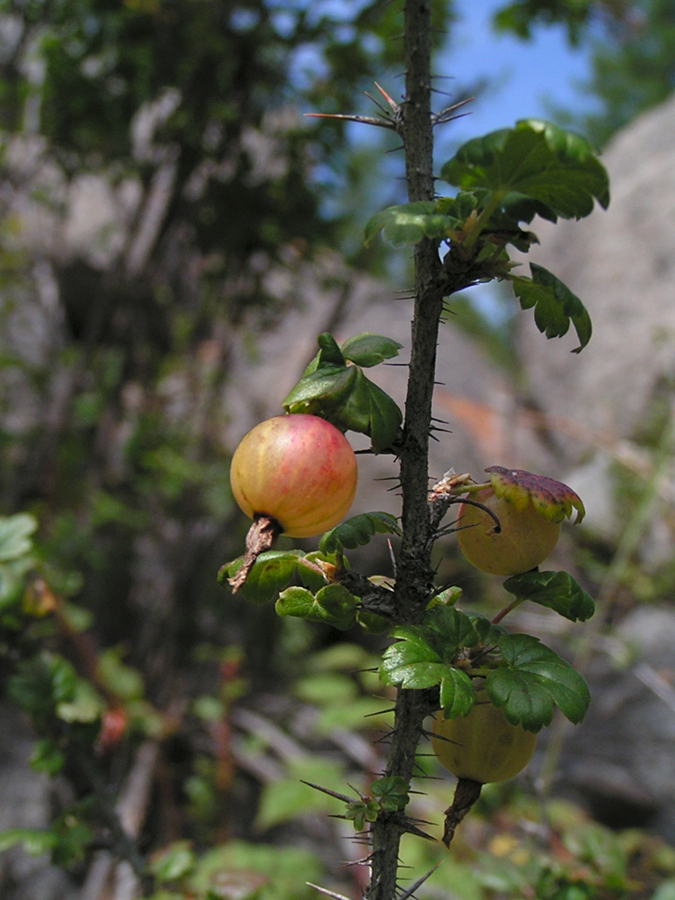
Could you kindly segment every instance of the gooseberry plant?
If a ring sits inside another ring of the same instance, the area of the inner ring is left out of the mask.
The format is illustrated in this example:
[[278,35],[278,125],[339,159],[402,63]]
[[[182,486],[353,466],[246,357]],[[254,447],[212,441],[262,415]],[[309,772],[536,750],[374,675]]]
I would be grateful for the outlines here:
[[[430,714],[435,754],[459,779],[454,801],[447,811],[443,839],[449,844],[456,826],[478,797],[482,783],[510,777],[526,764],[534,748],[534,736],[551,722],[555,706],[573,723],[582,721],[591,698],[582,676],[534,635],[509,632],[501,622],[510,611],[525,601],[545,606],[573,622],[589,619],[594,603],[569,574],[537,569],[554,547],[564,518],[583,519],[583,501],[569,488],[553,479],[495,465],[482,478],[450,471],[430,491],[428,461],[438,329],[448,298],[474,285],[495,280],[510,283],[523,311],[533,309],[536,325],[547,338],[561,337],[574,327],[580,352],[591,338],[591,322],[583,303],[554,274],[533,263],[529,275],[517,274],[511,251],[527,253],[538,238],[528,228],[537,215],[549,221],[583,217],[609,202],[608,175],[587,140],[544,121],[526,120],[466,143],[433,175],[433,127],[452,118],[453,109],[431,113],[430,2],[408,0],[405,5],[406,89],[400,105],[384,94],[390,108],[375,123],[398,133],[404,148],[408,202],[381,211],[365,226],[366,243],[380,234],[396,245],[412,246],[414,262],[414,305],[405,413],[364,372],[397,355],[401,346],[384,336],[364,333],[339,345],[329,333],[318,337],[319,351],[282,404],[289,422],[319,418],[343,433],[351,431],[369,436],[373,453],[393,455],[399,466],[402,507],[400,519],[378,511],[351,517],[322,535],[317,552],[272,550],[274,536],[294,526],[274,517],[282,465],[293,468],[291,497],[284,497],[285,515],[303,517],[305,498],[300,486],[308,482],[326,496],[325,519],[332,519],[330,455],[297,453],[291,445],[262,452],[252,432],[243,440],[245,467],[234,466],[233,487],[235,498],[260,484],[271,485],[241,506],[254,520],[245,556],[223,566],[218,577],[252,602],[274,602],[278,615],[299,617],[345,629],[357,623],[392,637],[380,666],[380,679],[395,691],[395,714],[385,772],[371,787],[371,796],[346,800],[346,816],[368,834],[370,875],[365,900],[393,900],[401,895],[397,882],[400,837],[407,832],[420,833],[419,824],[406,812],[417,747]],[[503,586],[512,598],[492,620],[457,609],[458,589],[435,586],[431,554],[436,541],[451,530],[459,530],[459,543],[469,562],[489,573],[508,577]],[[349,567],[345,551],[367,544],[377,532],[399,536],[395,578],[366,578]],[[344,463],[345,484],[337,493],[344,500],[353,489],[350,461]],[[445,516],[460,504],[455,523],[444,525]],[[437,196],[437,184],[446,184],[449,196]]]

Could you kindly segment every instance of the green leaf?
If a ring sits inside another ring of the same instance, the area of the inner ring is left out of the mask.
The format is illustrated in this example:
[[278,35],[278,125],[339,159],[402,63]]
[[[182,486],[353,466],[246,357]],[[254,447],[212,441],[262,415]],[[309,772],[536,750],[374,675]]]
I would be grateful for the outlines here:
[[476,646],[478,639],[470,618],[453,607],[439,605],[428,609],[424,624],[420,626],[399,626],[393,630],[392,635],[400,640],[385,650],[379,672],[380,678],[385,684],[395,684],[408,689],[424,689],[439,684],[446,701],[445,705],[461,714],[467,713],[474,701],[474,692],[469,677],[452,664],[459,648]]
[[444,659],[453,658],[458,647],[473,647],[479,642],[471,617],[451,606],[438,605],[427,610],[424,627],[428,630],[429,639],[435,647],[440,648]]
[[393,447],[397,442],[400,436],[400,429],[402,421],[402,412],[393,399],[376,385],[366,379],[368,383],[370,406],[368,434],[370,436],[373,452],[378,453]]
[[92,839],[92,833],[90,827],[84,822],[78,819],[72,811],[67,810],[54,822],[52,827],[56,835],[57,839],[51,850],[51,860],[54,865],[69,866],[82,859]]
[[356,614],[356,621],[367,633],[374,634],[381,634],[389,630],[391,626],[391,622],[389,618],[377,614],[362,610],[358,610]]
[[121,658],[122,648],[116,647],[107,649],[99,654],[97,665],[97,674],[107,689],[124,701],[137,700],[142,698],[144,694],[143,678],[137,670],[123,663]]
[[403,345],[391,339],[378,334],[364,333],[344,342],[340,347],[343,357],[362,367],[372,367],[381,363],[385,360],[396,357]]
[[402,776],[385,776],[374,781],[371,786],[371,791],[374,797],[379,798],[379,804],[381,809],[387,812],[395,812],[404,810],[409,801],[409,786],[406,781]]
[[524,729],[535,733],[551,722],[554,704],[575,725],[583,719],[590,702],[590,694],[583,678],[565,661],[552,650],[544,645],[535,636],[520,634],[504,634],[498,642],[506,667],[491,670],[487,675],[485,686],[488,698],[497,708],[502,708],[508,721],[514,724],[521,724]]
[[314,595],[307,589],[300,587],[290,587],[281,593],[274,608],[279,616],[292,616],[328,624],[343,631],[355,623],[355,614],[358,603],[357,599],[343,586],[338,584],[329,584]]
[[341,547],[351,549],[368,544],[373,536],[377,533],[386,533],[400,535],[400,529],[396,517],[388,513],[382,512],[372,512],[357,515],[348,519],[323,535],[318,546],[323,553],[334,553]]
[[[307,368],[303,376],[285,398],[282,405],[287,412],[312,414],[324,418],[344,432],[349,430],[369,435],[374,452],[381,452],[393,446],[399,437],[402,414],[397,404],[364,374],[360,366],[355,364],[346,365],[342,353],[330,335],[324,333],[319,340],[328,346],[327,340],[333,341],[343,363],[336,362],[336,353],[331,352],[326,359],[324,346]],[[363,335],[355,339],[354,355],[360,356],[358,342],[363,339],[362,353],[369,365],[374,365],[377,357],[385,352],[390,353],[395,343],[379,336]],[[373,338],[378,352],[367,346],[369,338]]]
[[95,722],[101,715],[105,709],[105,704],[91,683],[83,679],[78,679],[74,696],[71,700],[58,703],[55,710],[59,719],[68,723],[80,722],[85,723]]
[[34,743],[29,762],[30,767],[36,771],[41,772],[45,772],[50,776],[56,775],[62,768],[66,758],[60,749],[56,741],[50,738],[46,738],[38,740]]
[[320,791],[302,782],[310,782],[337,792],[344,790],[344,778],[341,765],[328,760],[309,756],[294,759],[288,766],[287,777],[267,784],[262,791],[256,818],[256,827],[263,830],[300,817],[310,813],[340,813],[344,808],[339,800]]
[[173,842],[151,857],[148,867],[150,871],[160,883],[176,880],[183,877],[192,871],[196,863],[196,857],[189,841],[182,840]]
[[32,555],[26,554],[4,563],[0,563],[0,609],[8,608],[14,605],[22,598],[26,584],[26,576],[34,564]]
[[328,332],[324,332],[318,336],[317,342],[320,348],[318,356],[318,366],[321,367],[329,365],[340,366],[344,366],[345,360],[343,353],[332,335]]
[[15,674],[8,681],[8,696],[25,711],[34,716],[41,717],[52,714],[59,704],[72,702],[75,698],[78,688],[79,679],[72,665],[61,656],[44,652],[20,663]]
[[328,419],[331,412],[338,409],[349,397],[354,390],[359,371],[358,366],[338,366],[332,365],[322,367],[303,375],[301,379],[291,390],[282,403],[283,408],[290,413],[302,413],[318,415]]
[[595,605],[593,600],[567,572],[537,571],[509,577],[503,584],[505,589],[519,599],[525,599],[551,609],[573,622],[589,620],[595,612]]
[[389,669],[388,674],[390,682],[406,689],[425,689],[441,683],[445,679],[451,677],[451,669],[446,663],[436,663],[425,661],[413,662],[408,655],[403,654],[400,658],[403,663],[397,667]]
[[26,582],[26,575],[33,565],[33,560],[31,556],[32,544],[30,537],[37,527],[37,520],[29,514],[18,514],[8,517],[0,517],[0,609],[12,606],[21,598]]
[[22,828],[15,828],[0,832],[0,853],[18,844],[22,845],[25,852],[32,856],[37,856],[52,849],[58,841],[57,835],[53,831]]
[[5,563],[19,558],[29,553],[33,547],[30,537],[37,528],[37,520],[30,514],[18,514],[8,517],[0,517],[0,563]]
[[465,143],[441,170],[441,178],[465,190],[487,190],[499,199],[497,205],[506,199],[507,203],[521,197],[539,202],[548,208],[548,217],[581,218],[591,213],[595,199],[605,209],[609,202],[608,176],[590,144],[581,136],[560,129],[550,123],[537,120],[521,120],[513,128],[499,130]]
[[592,332],[591,321],[587,311],[578,297],[569,290],[566,285],[550,272],[537,264],[531,263],[530,267],[532,275],[531,279],[524,276],[510,276],[509,278],[523,310],[534,308],[534,318],[539,331],[545,334],[547,338],[560,337],[568,332],[570,321],[574,326],[581,346],[571,352],[579,353],[588,343]]
[[[324,558],[319,554],[305,554],[300,550],[292,551],[265,551],[259,555],[239,593],[245,599],[255,603],[262,604],[273,601],[294,579],[300,579],[306,587],[315,592],[325,585],[327,580],[312,562],[313,558]],[[243,557],[239,558],[223,566],[218,574],[218,583],[224,583],[237,572],[242,563]]]
[[415,202],[392,206],[375,214],[367,223],[364,230],[364,240],[367,247],[381,230],[385,239],[396,245],[415,244],[425,238],[440,239],[446,236],[448,229],[457,224],[453,218],[439,213],[436,201],[417,201]]
[[[474,647],[478,640],[471,618],[453,607],[440,605],[428,608],[424,624],[417,626],[399,626],[392,631],[392,636],[399,639],[407,645],[416,648],[423,654],[416,661],[427,660],[431,662],[437,661],[452,662],[459,647]],[[385,656],[396,648],[405,644],[396,644],[386,650]]]
[[474,629],[479,639],[480,643],[487,645],[497,645],[500,637],[507,632],[502,625],[493,625],[491,621],[481,614],[472,614],[470,616]]
[[353,800],[346,804],[345,819],[354,823],[355,831],[360,832],[364,830],[366,823],[371,823],[376,821],[381,808],[380,804],[377,800],[369,799],[365,800]]
[[452,586],[445,589],[436,595],[429,601],[428,608],[438,605],[454,606],[462,594],[462,589],[457,586]]
[[451,667],[441,680],[440,687],[440,703],[444,713],[444,718],[451,719],[467,715],[474,705],[476,698],[475,691],[471,680],[464,671]]

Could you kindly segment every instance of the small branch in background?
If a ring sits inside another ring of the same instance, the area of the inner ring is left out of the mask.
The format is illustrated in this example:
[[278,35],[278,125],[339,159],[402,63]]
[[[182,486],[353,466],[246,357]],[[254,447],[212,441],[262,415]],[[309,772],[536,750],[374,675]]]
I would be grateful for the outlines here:
[[130,900],[137,895],[138,888],[146,879],[145,861],[138,851],[135,841],[140,832],[147,810],[154,773],[159,753],[159,744],[155,741],[146,741],[139,747],[132,767],[116,804],[112,802],[109,789],[97,767],[86,749],[78,753],[78,762],[94,791],[99,809],[110,831],[114,852],[99,851],[94,858],[81,893],[81,900],[102,900],[110,896],[108,888],[113,873],[115,878],[114,900]]
[[345,897],[345,896],[329,890],[319,886],[310,882],[306,882],[307,886],[308,886],[313,888],[322,894],[329,897],[334,898],[334,900],[350,900],[350,898]]

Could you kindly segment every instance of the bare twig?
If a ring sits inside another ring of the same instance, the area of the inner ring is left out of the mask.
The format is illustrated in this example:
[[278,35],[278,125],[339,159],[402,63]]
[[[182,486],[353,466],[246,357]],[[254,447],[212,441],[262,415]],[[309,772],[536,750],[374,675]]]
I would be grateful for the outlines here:
[[114,900],[132,900],[145,876],[145,864],[135,844],[145,817],[160,745],[155,741],[147,741],[139,747],[131,770],[116,804],[112,802],[108,788],[87,750],[83,750],[78,756],[78,763],[93,788],[100,811],[110,831],[114,852],[102,851],[96,853],[81,893],[81,900],[96,900],[109,895],[107,891],[111,876],[115,876]]

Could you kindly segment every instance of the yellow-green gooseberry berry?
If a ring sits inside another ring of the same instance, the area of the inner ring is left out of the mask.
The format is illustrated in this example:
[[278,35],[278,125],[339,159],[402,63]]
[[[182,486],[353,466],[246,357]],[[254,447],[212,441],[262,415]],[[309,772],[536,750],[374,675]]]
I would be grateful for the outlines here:
[[495,707],[489,702],[484,691],[478,691],[476,703],[465,717],[444,720],[442,709],[436,713],[433,720],[431,742],[434,754],[445,768],[460,779],[469,779],[482,784],[505,781],[517,775],[527,764],[533,755],[536,743],[536,735],[526,731],[519,725],[515,726],[508,722],[502,710]]

